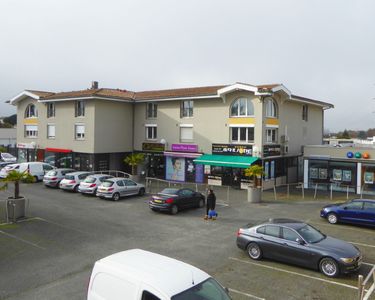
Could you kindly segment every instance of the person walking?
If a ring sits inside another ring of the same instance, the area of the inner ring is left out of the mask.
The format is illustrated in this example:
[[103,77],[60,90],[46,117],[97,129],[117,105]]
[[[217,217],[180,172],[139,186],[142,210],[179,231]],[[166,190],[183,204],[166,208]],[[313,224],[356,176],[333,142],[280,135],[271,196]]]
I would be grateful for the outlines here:
[[215,210],[216,202],[216,196],[211,188],[210,190],[209,188],[208,193],[206,205],[206,212],[205,219],[208,219],[209,217],[209,212],[210,210],[214,211]]

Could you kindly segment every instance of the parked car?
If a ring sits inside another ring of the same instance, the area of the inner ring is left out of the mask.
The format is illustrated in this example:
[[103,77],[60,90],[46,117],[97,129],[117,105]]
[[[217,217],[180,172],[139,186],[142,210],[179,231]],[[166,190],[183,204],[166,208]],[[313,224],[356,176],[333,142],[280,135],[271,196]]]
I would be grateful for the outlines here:
[[44,175],[49,171],[54,169],[54,167],[53,166],[43,162],[23,162],[25,163],[20,163],[19,168],[19,172],[24,172],[26,171],[35,178],[36,181],[40,181],[43,180]]
[[99,260],[95,264],[92,271],[88,287],[87,296],[87,300],[108,300],[116,299],[139,300],[171,300],[200,299],[231,300],[227,289],[223,288],[217,281],[208,274],[197,268],[181,261],[158,254],[138,249],[133,249],[114,254]]
[[239,229],[237,235],[237,246],[241,249],[245,250],[250,257],[255,260],[259,260],[263,257],[318,270],[328,277],[336,277],[343,273],[348,273],[357,271],[360,267],[362,259],[362,255],[360,251],[356,246],[341,240],[327,236],[309,224],[299,221],[287,219],[275,219],[255,226],[249,224]]
[[17,158],[9,153],[3,152],[1,152],[0,155],[0,160],[4,162],[8,162],[15,163],[17,160]]
[[5,166],[0,170],[0,178],[4,178],[7,177],[8,173],[13,170],[18,170],[20,165],[21,164],[9,164]]
[[4,162],[0,161],[0,170],[6,166],[14,163],[11,162]]
[[92,174],[94,175],[90,175],[83,180],[80,184],[78,188],[78,191],[84,194],[87,194],[96,195],[97,190],[98,186],[106,180],[114,177],[110,175],[98,174]]
[[88,172],[82,171],[79,171],[75,172],[69,173],[65,175],[64,179],[61,180],[59,185],[60,189],[69,191],[78,192],[78,188],[80,183],[89,175],[92,173]]
[[329,223],[334,224],[339,222],[375,226],[375,200],[371,199],[353,199],[353,200],[343,203],[334,204],[328,205],[322,208],[320,215],[322,218],[326,218]]
[[200,193],[187,188],[178,189],[174,188],[166,188],[160,192],[156,195],[152,196],[151,200],[149,202],[149,206],[151,210],[156,211],[166,211],[172,214],[177,214],[181,210],[191,208],[200,208],[204,207],[205,203],[205,196]]
[[105,180],[102,184],[99,185],[96,195],[101,198],[111,199],[117,202],[121,197],[125,196],[134,195],[138,195],[142,196],[145,192],[145,187],[143,184],[137,183],[130,179],[121,177],[116,177],[118,178],[113,178]]
[[60,181],[64,178],[66,174],[71,173],[75,171],[74,169],[61,168],[57,168],[46,173],[46,174],[43,179],[43,182],[45,186],[52,187],[59,187]]

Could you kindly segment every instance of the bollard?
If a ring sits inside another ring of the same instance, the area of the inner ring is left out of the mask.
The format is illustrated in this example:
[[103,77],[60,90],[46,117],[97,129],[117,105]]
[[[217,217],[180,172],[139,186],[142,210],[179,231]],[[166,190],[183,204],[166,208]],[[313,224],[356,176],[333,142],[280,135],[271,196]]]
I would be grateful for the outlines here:
[[316,199],[317,193],[317,188],[318,184],[315,185],[314,199]]
[[276,187],[275,184],[273,188],[274,190],[274,199],[276,202],[277,198]]
[[363,299],[363,277],[364,276],[360,275],[358,277],[358,299],[361,300]]
[[330,188],[330,200],[332,200],[333,196],[333,186],[331,183]]
[[304,200],[305,197],[304,190],[304,186],[302,183],[302,197]]
[[287,184],[287,185],[287,198],[288,200],[290,195],[289,184]]
[[349,199],[349,186],[347,186],[347,199]]

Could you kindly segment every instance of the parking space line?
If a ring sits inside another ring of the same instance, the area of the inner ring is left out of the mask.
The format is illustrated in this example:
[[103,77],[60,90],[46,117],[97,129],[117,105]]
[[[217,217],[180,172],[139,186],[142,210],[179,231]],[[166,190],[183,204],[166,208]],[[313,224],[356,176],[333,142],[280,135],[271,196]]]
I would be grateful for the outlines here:
[[235,293],[245,296],[247,296],[247,297],[259,300],[266,300],[265,298],[261,298],[253,295],[251,294],[246,293],[233,289],[229,288],[229,291]]
[[5,232],[0,230],[0,233],[12,238],[16,239],[17,240],[33,246],[40,249],[45,250],[46,248],[39,246],[38,245],[28,241],[20,238],[11,234]]
[[257,266],[269,269],[287,273],[303,277],[320,281],[348,288],[357,290],[358,288],[355,286],[350,285],[341,283],[334,281],[329,280],[303,274],[296,272],[290,271],[283,269],[269,266],[258,263],[243,260],[231,257],[229,257],[229,259],[237,261],[243,263],[251,264]]
[[375,245],[372,245],[360,243],[349,241],[348,242],[350,243],[361,246],[375,248]]
[[364,232],[374,234],[375,231],[365,230],[367,229],[362,229],[352,228],[348,226],[346,226],[342,228],[339,227],[339,225],[326,224],[317,222],[313,222],[308,220],[306,222],[310,224],[313,224],[321,226],[325,226],[338,229],[343,229],[347,230],[358,231],[362,233]]
[[69,226],[64,225],[48,220],[45,219],[40,217],[35,217],[34,219],[38,220],[55,225],[69,230],[75,231],[82,234],[86,235],[90,235],[90,233],[86,232],[73,228]]

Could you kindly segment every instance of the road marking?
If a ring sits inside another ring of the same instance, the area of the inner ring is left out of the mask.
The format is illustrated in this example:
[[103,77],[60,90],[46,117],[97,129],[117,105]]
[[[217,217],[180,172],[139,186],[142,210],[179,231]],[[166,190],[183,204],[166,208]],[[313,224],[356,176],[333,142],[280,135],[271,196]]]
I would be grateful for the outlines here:
[[362,246],[367,247],[375,248],[375,246],[373,245],[366,244],[360,243],[349,241],[348,242],[353,244]]
[[81,234],[90,235],[90,233],[79,230],[71,227],[67,226],[51,221],[45,219],[40,217],[35,217],[34,219],[42,221],[64,228],[74,231],[81,233]]
[[324,282],[336,285],[353,289],[357,290],[358,288],[355,286],[350,285],[337,282],[316,277],[303,274],[296,272],[290,271],[283,269],[260,264],[231,257],[228,258],[239,262],[244,263],[255,265],[257,266],[266,268],[283,272],[299,276]]
[[374,231],[366,230],[367,229],[362,229],[352,228],[348,226],[343,227],[339,227],[340,225],[327,224],[316,222],[312,222],[308,220],[307,219],[306,223],[315,224],[320,226],[324,226],[332,228],[341,229],[356,231],[358,231],[362,233],[364,232],[374,234]]
[[374,264],[362,262],[362,264],[370,266],[374,266]]
[[229,291],[235,293],[246,296],[250,298],[256,299],[259,300],[265,300],[265,298],[261,298],[253,295],[251,294],[246,293],[233,289],[229,288]]
[[33,246],[43,250],[45,250],[47,249],[38,245],[28,241],[20,238],[11,234],[5,232],[0,230],[0,234],[1,233],[7,236],[23,242],[25,243]]

